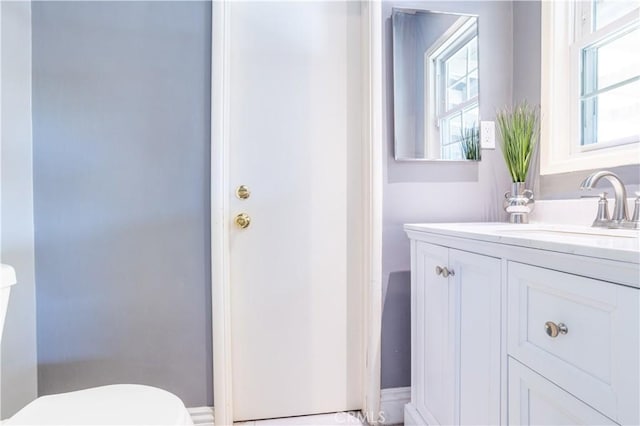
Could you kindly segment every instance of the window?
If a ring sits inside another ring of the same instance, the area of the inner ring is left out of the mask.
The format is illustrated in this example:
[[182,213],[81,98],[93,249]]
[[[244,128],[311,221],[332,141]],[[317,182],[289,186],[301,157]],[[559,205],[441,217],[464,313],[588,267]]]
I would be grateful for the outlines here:
[[594,0],[567,2],[543,2],[542,43],[542,133],[541,172],[545,174],[640,163],[640,53],[640,11],[638,2],[614,0]]
[[426,96],[432,100],[425,123],[433,128],[424,134],[437,143],[441,159],[456,160],[466,159],[461,140],[467,129],[477,128],[479,116],[478,41],[476,19],[471,17],[462,17],[453,26],[425,55],[426,88],[430,86],[434,96]]
[[629,21],[625,19],[626,14],[633,11],[630,7],[637,3],[606,0],[600,0],[577,5],[577,32],[576,43],[579,47],[581,76],[580,107],[581,132],[580,137],[580,146],[588,146],[636,142],[640,133],[640,30],[637,19]]

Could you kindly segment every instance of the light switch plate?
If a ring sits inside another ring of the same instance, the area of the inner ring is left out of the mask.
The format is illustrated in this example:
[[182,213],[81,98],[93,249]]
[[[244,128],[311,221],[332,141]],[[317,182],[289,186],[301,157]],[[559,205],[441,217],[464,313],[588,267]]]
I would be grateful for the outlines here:
[[481,124],[480,133],[481,141],[480,143],[481,149],[496,149],[495,140],[495,121],[481,121],[480,124]]

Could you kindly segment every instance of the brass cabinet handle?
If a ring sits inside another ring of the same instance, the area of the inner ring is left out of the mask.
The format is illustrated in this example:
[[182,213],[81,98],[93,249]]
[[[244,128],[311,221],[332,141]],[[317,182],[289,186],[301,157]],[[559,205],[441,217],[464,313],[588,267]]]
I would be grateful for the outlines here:
[[564,335],[568,333],[568,327],[563,323],[559,323],[557,324],[551,321],[547,321],[545,324],[545,330],[547,335],[553,338],[556,338],[559,334],[563,334]]
[[236,226],[242,229],[245,229],[249,227],[251,223],[251,219],[250,216],[245,213],[240,213],[235,217],[234,222]]
[[435,269],[436,275],[441,275],[443,273],[444,269],[442,267],[438,266],[437,265]]

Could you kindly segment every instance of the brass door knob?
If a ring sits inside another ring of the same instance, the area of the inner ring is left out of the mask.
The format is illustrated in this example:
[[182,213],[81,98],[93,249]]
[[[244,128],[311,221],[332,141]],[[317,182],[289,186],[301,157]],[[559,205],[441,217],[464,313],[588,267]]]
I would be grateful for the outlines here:
[[563,334],[563,335],[568,333],[568,327],[563,323],[561,323],[557,324],[551,321],[549,321],[545,323],[545,330],[547,335],[553,338],[556,338],[559,334]]
[[237,214],[234,220],[235,223],[239,228],[244,229],[248,228],[250,226],[251,220],[250,216],[245,213],[240,213],[238,214]]

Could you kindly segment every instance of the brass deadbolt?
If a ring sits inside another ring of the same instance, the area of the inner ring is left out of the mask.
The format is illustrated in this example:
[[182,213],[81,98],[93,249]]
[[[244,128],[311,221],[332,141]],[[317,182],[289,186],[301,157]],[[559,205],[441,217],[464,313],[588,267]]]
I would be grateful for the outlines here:
[[236,196],[240,199],[247,199],[249,198],[251,193],[249,189],[246,185],[241,185],[237,188],[236,192]]

